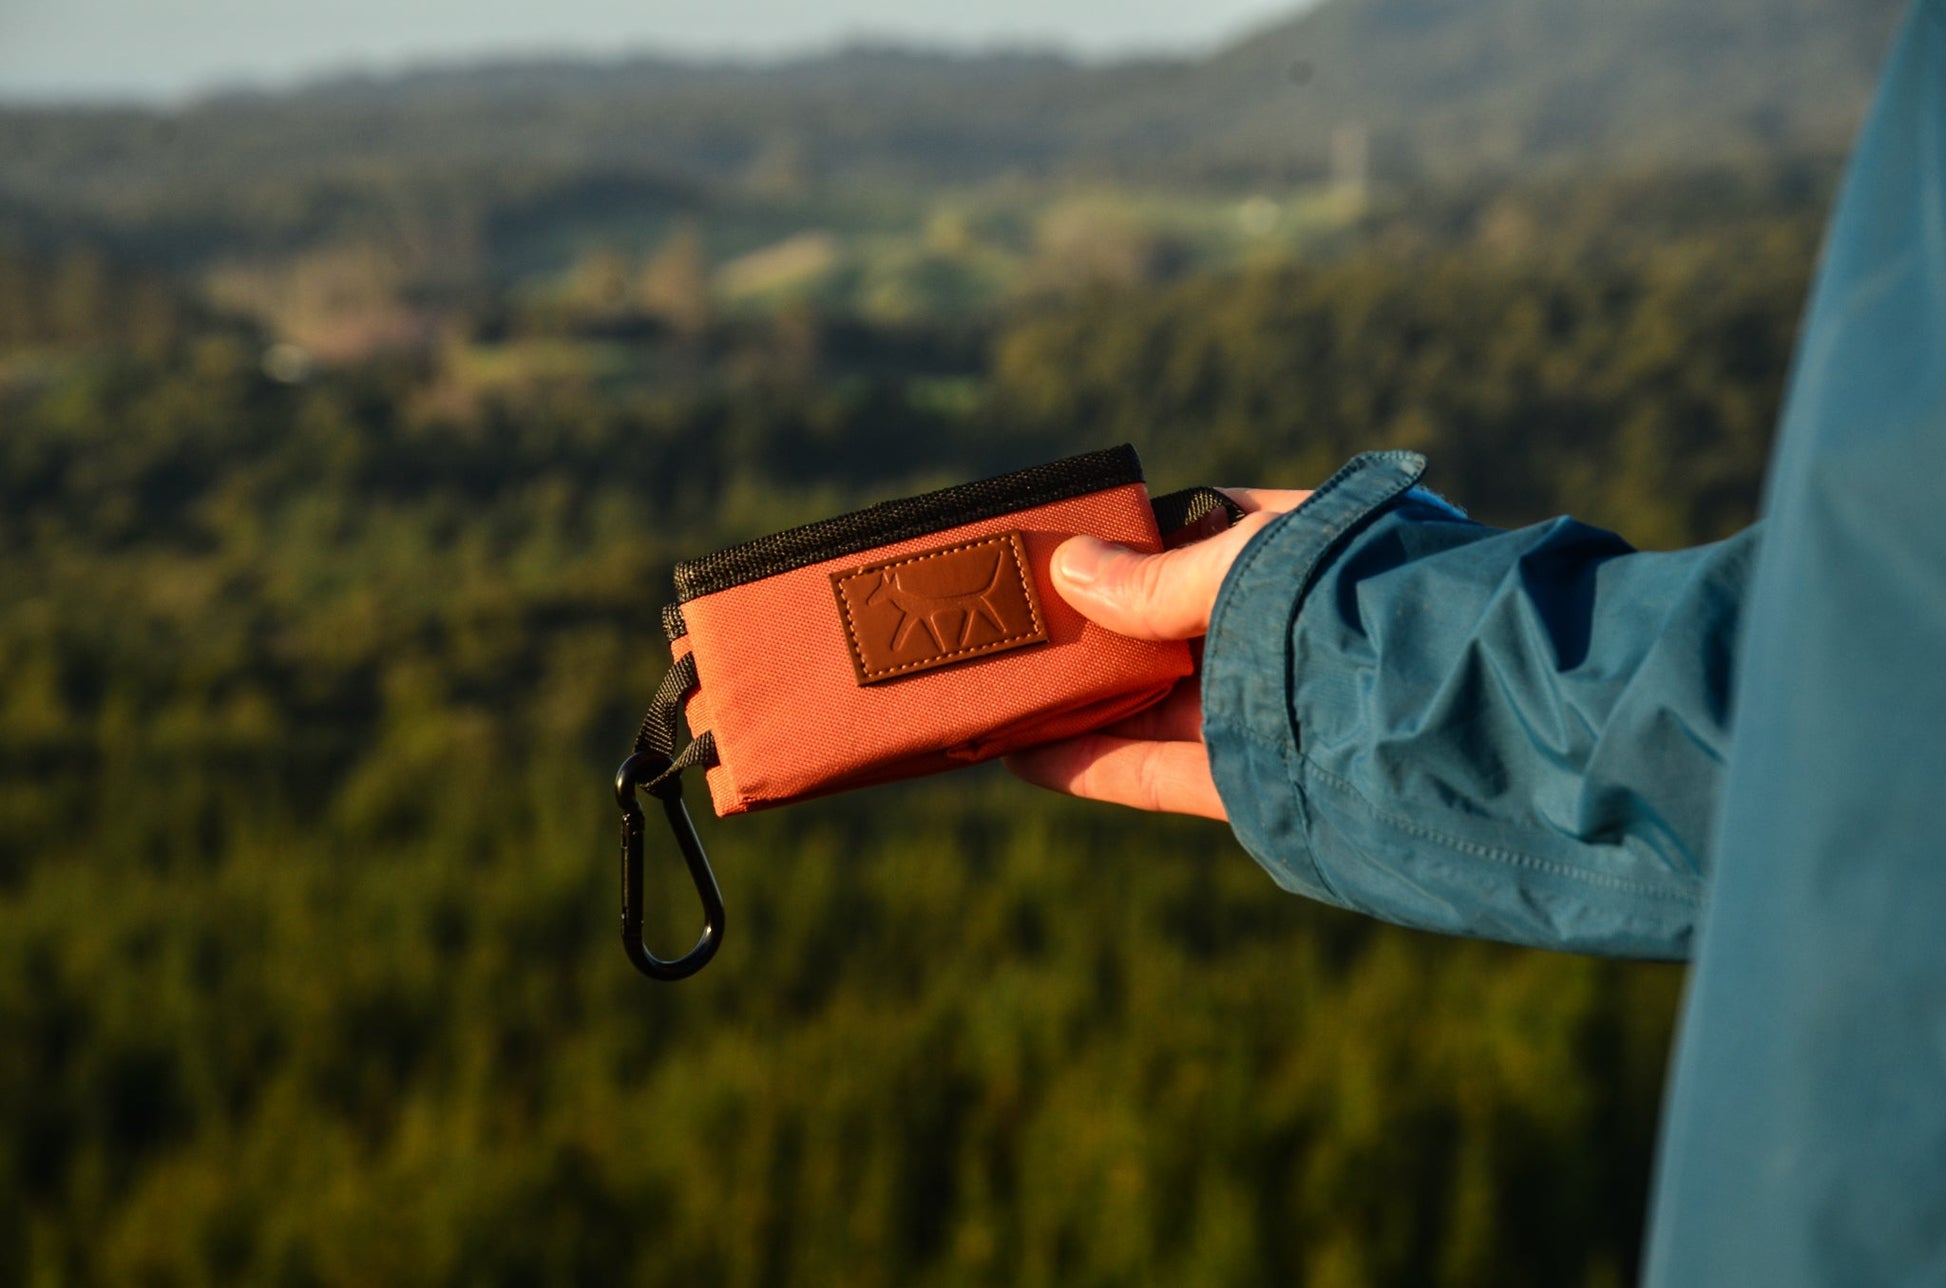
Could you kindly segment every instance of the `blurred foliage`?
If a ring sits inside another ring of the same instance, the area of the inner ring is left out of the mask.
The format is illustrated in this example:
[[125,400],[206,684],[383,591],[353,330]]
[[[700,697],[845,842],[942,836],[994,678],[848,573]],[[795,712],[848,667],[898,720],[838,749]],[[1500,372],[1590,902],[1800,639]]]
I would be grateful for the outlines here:
[[1618,528],[1642,545],[1669,546],[1729,536],[1752,519],[1816,236],[1809,218],[1741,214],[1688,236],[1614,237],[1598,223],[1583,237],[1539,233],[1557,202],[1500,202],[1461,223],[1460,240],[1385,227],[1375,250],[1318,266],[1277,265],[1227,278],[1200,278],[1159,292],[1102,292],[1086,303],[1008,325],[995,344],[994,399],[1008,420],[1045,429],[1084,425],[1098,438],[1135,441],[1158,476],[1252,481],[1272,462],[1291,486],[1322,478],[1354,452],[1377,446],[1416,448],[1434,457],[1433,482],[1493,522],[1516,523],[1563,511]]
[[[1463,943],[1381,927],[1280,894],[1218,826],[1059,802],[984,770],[707,826],[732,910],[728,946],[705,974],[674,988],[636,979],[616,948],[610,773],[662,670],[656,613],[673,559],[849,506],[1132,438],[1157,482],[1312,484],[1354,449],[1405,443],[1433,454],[1433,485],[1503,523],[1570,509],[1653,543],[1711,539],[1750,517],[1812,246],[1810,203],[1703,201],[1717,218],[1653,224],[1694,197],[1649,184],[1573,199],[1543,190],[1378,219],[1362,247],[1331,260],[1029,300],[1003,316],[877,324],[794,304],[769,317],[717,317],[698,299],[696,240],[676,232],[643,278],[617,268],[581,302],[479,287],[427,345],[315,370],[151,276],[86,251],[0,260],[0,1278],[7,1283],[423,1283],[1621,1285],[1633,1279],[1675,972]],[[680,875],[658,866],[656,942],[693,933]]]

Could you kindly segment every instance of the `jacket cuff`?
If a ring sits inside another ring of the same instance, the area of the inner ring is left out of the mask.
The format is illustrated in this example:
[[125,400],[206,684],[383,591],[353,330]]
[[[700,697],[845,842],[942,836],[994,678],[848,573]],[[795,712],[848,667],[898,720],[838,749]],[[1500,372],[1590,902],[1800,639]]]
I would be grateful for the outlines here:
[[1350,461],[1298,507],[1267,526],[1242,551],[1226,577],[1212,611],[1203,664],[1203,728],[1215,783],[1238,839],[1284,889],[1343,907],[1352,906],[1329,887],[1310,849],[1304,799],[1296,773],[1299,734],[1292,697],[1292,628],[1307,595],[1331,557],[1368,521],[1414,487],[1426,468],[1426,457],[1411,451],[1366,452]]

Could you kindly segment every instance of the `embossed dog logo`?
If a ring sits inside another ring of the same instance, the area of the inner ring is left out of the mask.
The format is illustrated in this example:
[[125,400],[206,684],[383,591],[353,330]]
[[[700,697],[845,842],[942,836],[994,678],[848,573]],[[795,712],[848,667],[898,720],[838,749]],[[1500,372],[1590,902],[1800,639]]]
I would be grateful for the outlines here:
[[905,587],[902,578],[909,569],[885,570],[865,602],[868,607],[889,601],[902,614],[889,647],[894,653],[904,648],[914,630],[923,627],[940,653],[948,650],[949,626],[959,625],[953,647],[963,648],[970,644],[976,622],[984,618],[999,635],[1007,634],[996,598],[1005,586],[1006,558],[1004,552],[996,552],[991,576],[985,586],[975,591],[946,595],[928,595]]
[[870,685],[1049,641],[1049,635],[1029,568],[1023,534],[1014,530],[909,553],[899,558],[829,573],[849,656],[859,685]]

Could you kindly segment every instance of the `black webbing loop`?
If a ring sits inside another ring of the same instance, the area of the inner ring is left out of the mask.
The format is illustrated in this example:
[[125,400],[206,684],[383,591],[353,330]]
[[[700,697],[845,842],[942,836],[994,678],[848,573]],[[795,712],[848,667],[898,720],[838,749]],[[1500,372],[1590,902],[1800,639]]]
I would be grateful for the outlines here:
[[684,699],[699,683],[693,655],[686,653],[673,664],[662,680],[639,727],[633,748],[636,753],[651,751],[668,758],[674,758],[676,725]]
[[[651,978],[668,981],[686,978],[707,963],[720,945],[725,918],[721,892],[681,795],[681,772],[687,768],[712,766],[718,761],[713,737],[708,731],[693,739],[679,755],[673,754],[676,726],[684,699],[698,684],[693,656],[687,654],[674,664],[662,682],[638,732],[634,753],[619,767],[615,793],[622,812],[623,902],[621,928],[625,953],[638,970]],[[637,795],[643,789],[660,801],[702,905],[705,923],[701,936],[689,952],[673,960],[656,957],[643,943],[644,897],[644,817]]]
[[1234,524],[1244,518],[1245,510],[1220,489],[1207,486],[1197,486],[1153,498],[1151,502],[1159,530],[1165,538],[1202,523],[1220,510],[1226,514],[1228,524]]

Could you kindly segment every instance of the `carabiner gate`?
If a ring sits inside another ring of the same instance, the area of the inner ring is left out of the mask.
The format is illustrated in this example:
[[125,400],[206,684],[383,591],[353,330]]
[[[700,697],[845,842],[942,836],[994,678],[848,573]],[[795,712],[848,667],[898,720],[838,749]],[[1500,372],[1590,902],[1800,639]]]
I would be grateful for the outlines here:
[[[675,764],[670,757],[651,750],[632,754],[618,769],[615,794],[622,811],[622,941],[629,960],[645,975],[661,981],[680,980],[696,973],[712,958],[720,945],[725,915],[721,893],[682,797],[679,775],[666,772]],[[687,954],[669,961],[651,954],[643,940],[644,815],[637,801],[637,788],[646,784],[651,794],[660,800],[704,911],[705,924],[700,938]]]

